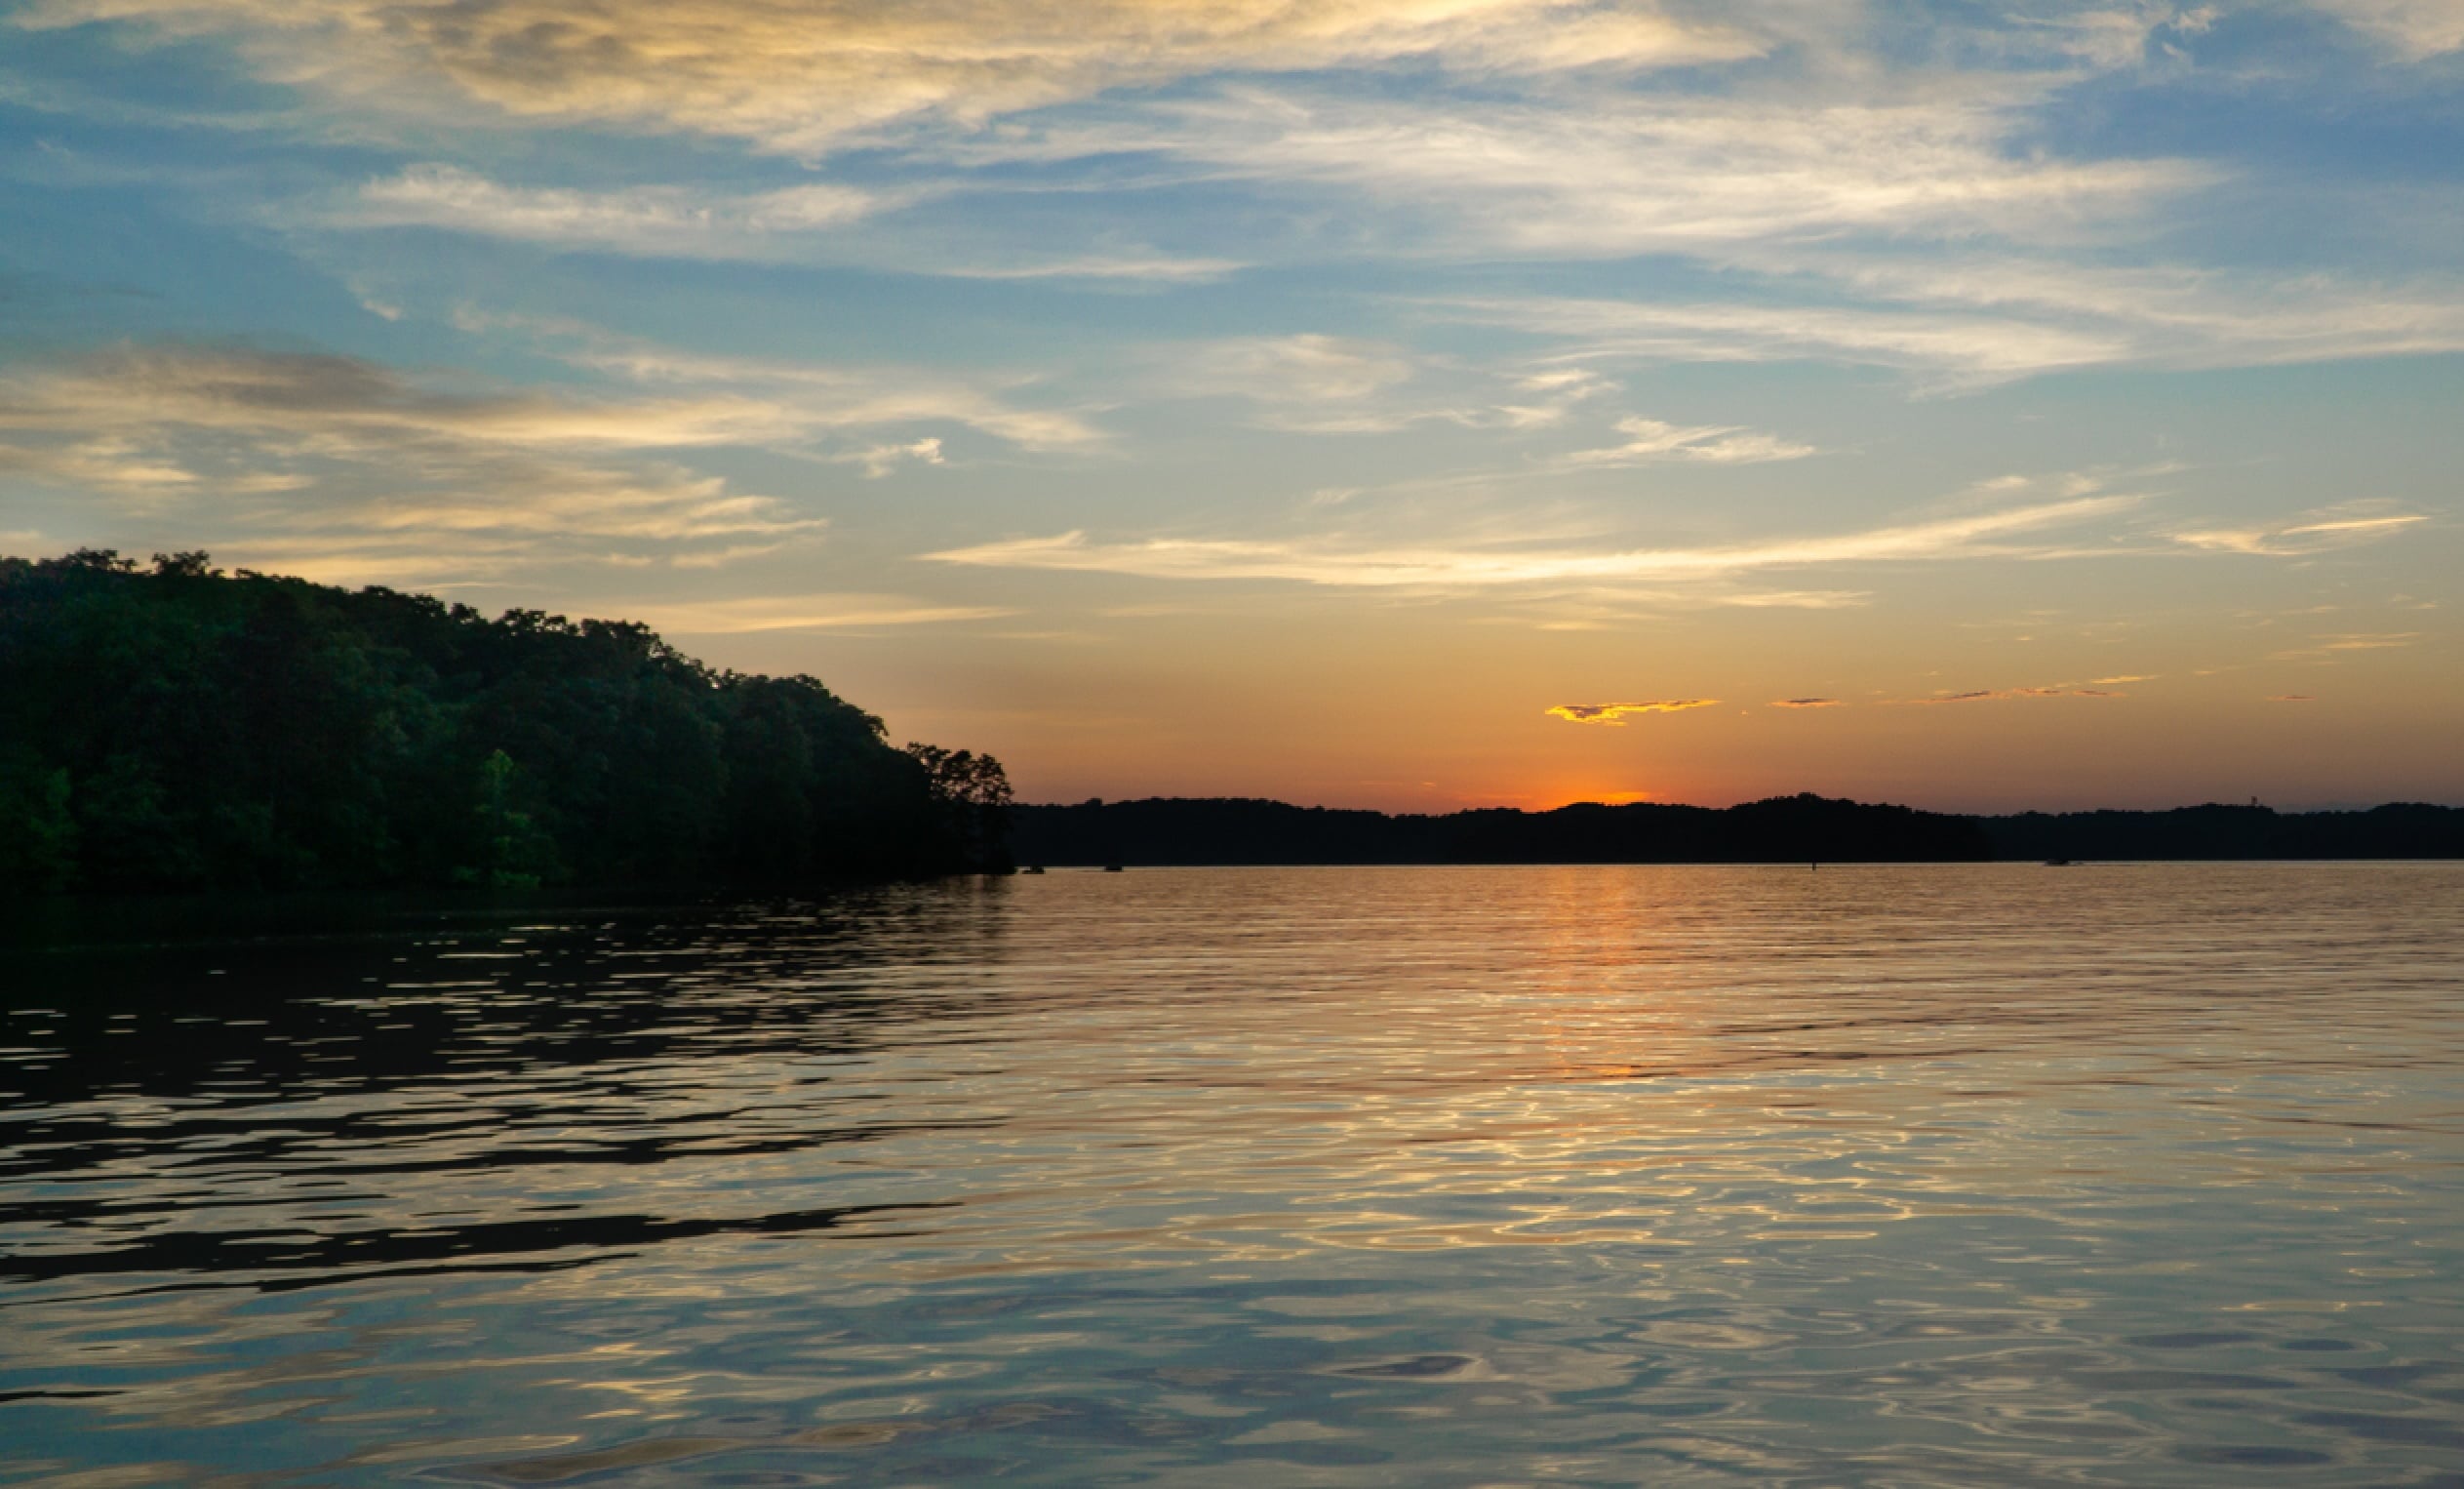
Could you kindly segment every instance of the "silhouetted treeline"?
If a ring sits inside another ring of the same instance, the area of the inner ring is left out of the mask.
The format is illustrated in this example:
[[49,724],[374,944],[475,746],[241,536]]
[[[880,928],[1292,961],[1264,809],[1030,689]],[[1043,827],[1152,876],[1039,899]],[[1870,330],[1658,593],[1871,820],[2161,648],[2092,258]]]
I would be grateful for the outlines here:
[[2014,860],[2419,858],[2464,857],[2464,808],[2395,804],[2362,812],[2278,813],[2264,807],[2203,806],[2169,811],[1968,817],[1800,794],[1719,809],[1670,805],[1574,805],[1539,814],[1490,808],[1438,816],[1307,808],[1256,799],[1164,799],[1017,807],[1012,840],[1019,863],[1066,865],[1104,865],[1925,862]]
[[1661,863],[1730,863],[1846,861],[1977,861],[1992,857],[1992,845],[1976,821],[1895,806],[1870,805],[1805,794],[1718,809],[1677,805],[1573,805],[1543,813],[1488,808],[1439,816],[1308,808],[1255,799],[1167,799],[1021,807],[1014,809],[1013,846],[1020,863],[1053,865]]
[[2164,811],[2097,811],[2058,814],[2032,813],[1980,819],[1999,858],[2028,860],[2148,860],[2464,858],[2464,809],[2423,804],[2389,804],[2366,810],[2280,813],[2266,807],[2210,804]]
[[771,678],[709,670],[639,624],[511,611],[492,621],[470,607],[378,587],[348,591],[293,579],[212,570],[204,554],[158,555],[149,569],[103,550],[47,560],[0,559],[0,889],[99,891],[882,877],[1002,866],[1008,785],[989,756],[886,743],[882,723],[808,677]]

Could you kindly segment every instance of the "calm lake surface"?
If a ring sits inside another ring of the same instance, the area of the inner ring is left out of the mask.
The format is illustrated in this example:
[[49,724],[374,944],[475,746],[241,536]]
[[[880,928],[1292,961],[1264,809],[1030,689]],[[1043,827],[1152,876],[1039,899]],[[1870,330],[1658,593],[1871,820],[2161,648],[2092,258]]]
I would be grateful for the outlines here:
[[1144,870],[900,887],[820,901],[675,905],[385,906],[154,924],[133,910],[18,922],[0,962],[0,1482],[57,1484],[1291,1484],[2464,1485],[2464,865]]

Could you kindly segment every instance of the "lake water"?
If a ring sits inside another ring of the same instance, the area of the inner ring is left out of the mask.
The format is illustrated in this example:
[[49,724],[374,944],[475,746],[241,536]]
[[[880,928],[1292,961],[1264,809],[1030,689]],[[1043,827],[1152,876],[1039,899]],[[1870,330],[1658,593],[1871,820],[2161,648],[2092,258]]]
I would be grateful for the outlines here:
[[157,1483],[1511,1485],[2464,1485],[2464,865],[1149,870],[898,887],[802,904],[356,907],[15,922],[0,980],[0,1481],[105,1489]]

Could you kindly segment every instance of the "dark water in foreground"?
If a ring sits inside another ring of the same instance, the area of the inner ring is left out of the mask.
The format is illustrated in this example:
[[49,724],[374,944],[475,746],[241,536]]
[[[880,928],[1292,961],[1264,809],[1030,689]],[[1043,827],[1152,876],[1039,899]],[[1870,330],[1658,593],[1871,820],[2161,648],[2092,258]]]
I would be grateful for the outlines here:
[[0,1481],[107,1488],[157,1483],[1083,1484],[2464,1484],[2464,865],[1166,870],[899,888],[815,904],[381,913],[322,929],[0,953]]

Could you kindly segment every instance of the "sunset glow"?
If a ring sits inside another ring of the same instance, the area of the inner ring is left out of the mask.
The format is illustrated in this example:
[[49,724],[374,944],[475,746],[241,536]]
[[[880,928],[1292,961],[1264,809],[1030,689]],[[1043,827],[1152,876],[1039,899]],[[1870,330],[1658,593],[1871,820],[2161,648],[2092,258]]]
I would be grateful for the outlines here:
[[1217,794],[1404,810],[1640,799],[1716,803],[1807,790],[1951,809],[2464,799],[2457,472],[2464,469],[2464,21],[2448,0],[2320,0],[2191,6],[1704,5],[1683,0],[1130,0],[923,6],[873,1],[29,0],[0,20],[0,553],[209,549],[219,564],[648,624],[717,666],[816,676],[912,738],[993,752],[1028,801]]

